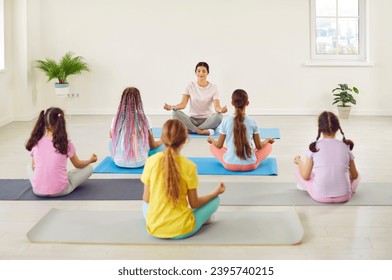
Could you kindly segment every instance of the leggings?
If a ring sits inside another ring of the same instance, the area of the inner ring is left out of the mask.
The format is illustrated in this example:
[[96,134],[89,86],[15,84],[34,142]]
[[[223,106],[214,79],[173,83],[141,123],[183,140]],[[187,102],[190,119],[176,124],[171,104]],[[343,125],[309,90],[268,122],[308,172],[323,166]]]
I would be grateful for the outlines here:
[[317,195],[314,191],[313,187],[314,177],[314,173],[312,173],[310,179],[308,180],[304,180],[301,175],[299,171],[299,168],[295,168],[295,175],[298,183],[303,187],[304,187],[309,194],[312,198],[314,200],[318,202],[325,203],[340,203],[349,201],[356,190],[358,186],[360,181],[360,177],[358,175],[358,178],[350,181],[350,189],[348,193],[346,195],[338,197],[324,197]]
[[207,118],[196,118],[190,117],[183,112],[181,111],[174,110],[172,114],[173,118],[179,120],[184,123],[188,130],[192,131],[194,133],[199,129],[213,129],[215,130],[220,124],[222,122],[223,116],[221,113],[215,113],[210,116]]
[[[65,188],[62,192],[55,194],[51,194],[49,195],[36,193],[33,187],[33,191],[37,196],[50,197],[57,197],[64,196],[69,194],[73,191],[80,185],[89,179],[93,172],[93,168],[92,165],[87,165],[86,167],[79,169],[74,169],[70,171],[67,172],[68,177],[68,181],[69,183],[66,189]],[[28,164],[27,169],[28,176],[29,180],[32,185],[32,180],[34,173],[31,164]]]
[[222,146],[221,150],[212,144],[210,144],[210,150],[213,155],[221,162],[225,169],[232,171],[248,171],[255,170],[264,159],[271,153],[272,149],[272,145],[268,142],[262,149],[258,150],[255,149],[256,158],[256,162],[251,164],[244,165],[234,164],[229,164],[224,161],[223,157],[228,148]]
[[[178,236],[171,238],[172,239],[177,240],[186,238],[191,236],[195,234],[201,227],[211,216],[212,214],[216,212],[219,206],[220,202],[219,196],[217,196],[202,206],[196,209],[192,209],[195,219],[195,225],[194,229],[190,232],[189,233]],[[149,206],[148,202],[143,202],[142,208],[143,210],[143,215],[146,221],[146,219]]]

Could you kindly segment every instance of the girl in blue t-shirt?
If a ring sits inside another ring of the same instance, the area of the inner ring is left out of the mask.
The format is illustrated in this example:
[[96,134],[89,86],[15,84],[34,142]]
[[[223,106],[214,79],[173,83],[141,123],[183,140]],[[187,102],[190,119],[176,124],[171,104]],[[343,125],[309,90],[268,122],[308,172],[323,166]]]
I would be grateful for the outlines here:
[[[233,171],[248,171],[256,169],[259,165],[272,151],[272,144],[275,140],[271,138],[268,138],[263,141],[260,140],[259,129],[256,121],[246,116],[246,108],[249,104],[247,92],[241,89],[236,89],[232,95],[232,104],[235,109],[234,115],[223,119],[219,131],[220,135],[217,141],[210,136],[207,140],[210,144],[210,151],[223,165],[227,169]],[[226,142],[226,147],[222,145]]]

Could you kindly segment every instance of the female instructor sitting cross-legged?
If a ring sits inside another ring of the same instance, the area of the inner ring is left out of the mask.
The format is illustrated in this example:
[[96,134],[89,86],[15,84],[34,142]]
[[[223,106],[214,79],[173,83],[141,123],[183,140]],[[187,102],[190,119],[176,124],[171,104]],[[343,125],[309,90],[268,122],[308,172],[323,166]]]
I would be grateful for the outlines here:
[[[223,118],[222,113],[227,113],[227,106],[221,107],[220,104],[217,86],[207,81],[207,77],[209,73],[209,65],[205,62],[200,62],[195,66],[195,71],[197,78],[197,82],[191,82],[186,88],[180,103],[176,105],[170,105],[165,103],[164,108],[169,111],[173,109],[173,118],[178,119],[183,122],[191,134],[192,133],[206,135],[212,135],[216,132],[214,130],[219,126]],[[184,109],[187,105],[189,100],[190,103],[189,116],[180,110]],[[211,108],[212,103],[214,104],[215,114]]]

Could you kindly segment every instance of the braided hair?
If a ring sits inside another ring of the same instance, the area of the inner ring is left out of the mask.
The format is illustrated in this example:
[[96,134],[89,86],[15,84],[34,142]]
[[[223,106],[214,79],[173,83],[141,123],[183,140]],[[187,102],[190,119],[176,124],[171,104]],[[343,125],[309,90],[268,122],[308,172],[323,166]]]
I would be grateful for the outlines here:
[[338,117],[334,114],[332,112],[324,111],[319,115],[318,120],[318,134],[316,140],[317,141],[312,142],[309,146],[310,151],[314,152],[318,152],[319,150],[316,146],[317,142],[321,136],[321,132],[322,133],[330,134],[335,133],[339,130],[341,133],[343,137],[342,141],[349,146],[351,151],[353,149],[354,145],[353,141],[349,140],[345,138],[345,135],[340,125],[340,123]]
[[112,151],[114,154],[118,146],[123,145],[125,155],[125,159],[129,160],[135,158],[138,151],[132,148],[134,143],[130,143],[135,139],[141,139],[141,142],[143,150],[148,150],[149,144],[148,122],[144,111],[140,93],[138,89],[133,87],[128,87],[123,92],[114,123],[112,134]]

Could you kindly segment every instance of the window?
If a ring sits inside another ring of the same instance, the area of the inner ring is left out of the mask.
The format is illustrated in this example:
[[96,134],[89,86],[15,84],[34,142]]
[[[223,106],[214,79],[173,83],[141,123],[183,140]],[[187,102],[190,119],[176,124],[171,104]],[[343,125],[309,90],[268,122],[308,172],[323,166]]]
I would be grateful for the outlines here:
[[361,62],[366,62],[368,58],[366,50],[367,45],[366,40],[367,36],[366,31],[366,11],[365,13],[366,0],[311,0],[311,57],[312,61]]
[[4,50],[4,4],[3,0],[0,0],[0,70],[4,69],[4,57],[5,59]]

